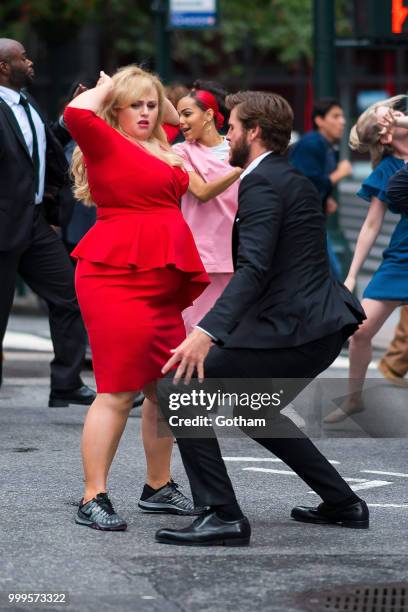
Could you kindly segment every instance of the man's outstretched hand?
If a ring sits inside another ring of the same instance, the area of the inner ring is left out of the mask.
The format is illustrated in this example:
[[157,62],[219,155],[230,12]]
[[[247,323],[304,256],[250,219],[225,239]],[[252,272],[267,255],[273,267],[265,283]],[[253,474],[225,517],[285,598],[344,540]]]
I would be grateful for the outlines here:
[[168,361],[162,369],[162,373],[165,374],[170,371],[175,364],[180,363],[175,373],[174,379],[174,383],[178,383],[183,377],[185,384],[189,384],[194,373],[196,370],[199,382],[203,382],[204,378],[204,363],[212,344],[212,339],[205,333],[198,329],[196,329],[176,348],[170,351],[174,354]]

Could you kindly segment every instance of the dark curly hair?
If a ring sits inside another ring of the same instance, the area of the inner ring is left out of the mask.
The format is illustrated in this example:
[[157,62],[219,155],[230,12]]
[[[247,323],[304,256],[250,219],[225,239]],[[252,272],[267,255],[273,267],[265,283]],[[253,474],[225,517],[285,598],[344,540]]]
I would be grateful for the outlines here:
[[197,105],[201,110],[206,110],[206,108],[203,104],[195,95],[195,90],[204,90],[210,92],[215,98],[217,102],[220,112],[224,117],[227,120],[229,113],[225,103],[226,96],[228,95],[228,92],[224,89],[222,85],[217,82],[198,79],[193,84],[192,89],[188,95],[193,98],[194,98]]

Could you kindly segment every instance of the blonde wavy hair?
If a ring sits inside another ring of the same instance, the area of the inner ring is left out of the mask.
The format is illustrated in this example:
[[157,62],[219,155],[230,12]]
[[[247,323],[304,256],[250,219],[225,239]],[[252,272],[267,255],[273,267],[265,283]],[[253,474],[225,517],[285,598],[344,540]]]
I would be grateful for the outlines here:
[[[113,76],[114,87],[111,93],[106,99],[102,107],[96,114],[121,133],[125,135],[119,124],[117,111],[127,107],[142,97],[146,90],[152,86],[156,89],[158,96],[158,117],[151,136],[147,141],[143,141],[143,145],[151,154],[172,166],[183,167],[183,162],[181,157],[172,152],[164,131],[161,126],[163,119],[165,96],[164,88],[157,76],[142,69],[136,65],[129,65],[119,69]],[[92,199],[89,187],[86,167],[82,153],[78,145],[74,150],[71,165],[71,171],[75,182],[73,191],[76,198],[88,206],[95,205]]]
[[377,118],[376,111],[378,107],[383,106],[394,108],[404,100],[408,100],[406,95],[399,95],[376,103],[367,108],[360,116],[357,122],[351,129],[349,139],[349,145],[351,149],[363,153],[369,153],[372,166],[374,169],[386,155],[391,155],[395,152],[392,144],[387,144],[381,143],[380,127],[377,122]]

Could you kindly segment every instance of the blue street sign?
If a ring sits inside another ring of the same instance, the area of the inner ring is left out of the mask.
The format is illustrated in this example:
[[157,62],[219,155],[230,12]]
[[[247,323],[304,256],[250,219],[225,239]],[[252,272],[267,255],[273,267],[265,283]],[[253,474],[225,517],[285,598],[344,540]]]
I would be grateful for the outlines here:
[[169,5],[169,27],[176,29],[180,28],[189,29],[199,29],[216,27],[218,22],[218,0],[170,0]]

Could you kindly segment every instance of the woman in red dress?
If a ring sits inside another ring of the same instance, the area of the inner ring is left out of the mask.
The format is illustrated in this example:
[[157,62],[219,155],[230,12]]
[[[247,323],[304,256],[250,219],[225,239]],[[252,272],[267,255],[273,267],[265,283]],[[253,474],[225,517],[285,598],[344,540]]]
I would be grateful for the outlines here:
[[86,417],[82,440],[85,488],[76,519],[77,523],[104,530],[125,530],[127,524],[114,510],[106,492],[107,476],[137,391],[142,389],[145,395],[143,429],[147,466],[147,481],[139,504],[146,509],[190,514],[196,512],[190,501],[184,497],[170,477],[170,460],[173,441],[172,434],[157,436],[158,410],[155,397],[155,383],[173,348],[179,345],[185,336],[181,311],[192,303],[209,283],[191,233],[180,212],[179,201],[188,186],[188,175],[182,167],[182,160],[171,151],[161,126],[166,102],[160,80],[134,65],[120,70],[111,78],[102,72],[97,86],[76,97],[65,110],[64,120],[79,148],[74,155],[73,171],[76,184],[75,194],[79,200],[96,202],[98,220],[71,254],[78,259],[76,274],[76,289],[84,321],[90,338],[97,389],[97,396]]

